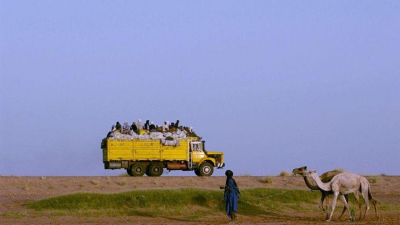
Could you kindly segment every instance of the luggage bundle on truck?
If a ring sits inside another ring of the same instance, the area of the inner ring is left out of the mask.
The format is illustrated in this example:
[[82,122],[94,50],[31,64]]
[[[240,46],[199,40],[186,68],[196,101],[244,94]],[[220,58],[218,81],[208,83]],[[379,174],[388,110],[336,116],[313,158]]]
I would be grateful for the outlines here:
[[215,168],[222,168],[225,166],[223,152],[206,151],[205,146],[205,141],[202,141],[200,137],[187,137],[182,139],[169,140],[161,139],[126,139],[104,138],[101,145],[103,152],[103,160],[105,169],[126,169],[129,176],[142,176],[145,174],[148,176],[161,176],[165,167],[168,170],[194,171],[197,176],[211,176]]

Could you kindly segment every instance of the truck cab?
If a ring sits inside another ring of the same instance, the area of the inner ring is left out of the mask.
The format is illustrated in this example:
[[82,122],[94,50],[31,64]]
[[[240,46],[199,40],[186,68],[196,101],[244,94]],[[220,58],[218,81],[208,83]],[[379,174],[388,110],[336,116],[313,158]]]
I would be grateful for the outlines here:
[[222,152],[218,152],[206,151],[205,146],[205,141],[191,141],[190,143],[189,150],[190,154],[189,161],[189,169],[194,169],[196,175],[201,176],[210,176],[213,172],[213,167],[217,167],[219,169],[223,168],[225,165]]

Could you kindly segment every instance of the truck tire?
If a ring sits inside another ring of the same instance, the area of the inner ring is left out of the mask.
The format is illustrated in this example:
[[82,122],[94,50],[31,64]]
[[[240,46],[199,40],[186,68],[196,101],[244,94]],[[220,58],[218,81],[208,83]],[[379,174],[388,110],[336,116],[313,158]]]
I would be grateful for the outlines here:
[[194,170],[194,171],[197,176],[201,176],[200,171],[197,169]]
[[133,176],[133,175],[130,169],[127,169],[127,173],[129,176]]
[[213,167],[210,163],[206,162],[201,164],[199,170],[200,176],[211,176],[213,173]]
[[163,168],[164,168],[163,164],[159,163],[151,163],[146,172],[147,175],[150,176],[161,176],[163,173]]
[[132,165],[130,170],[131,170],[132,175],[137,177],[139,176],[143,176],[146,171],[146,166],[144,164],[140,163],[136,163]]

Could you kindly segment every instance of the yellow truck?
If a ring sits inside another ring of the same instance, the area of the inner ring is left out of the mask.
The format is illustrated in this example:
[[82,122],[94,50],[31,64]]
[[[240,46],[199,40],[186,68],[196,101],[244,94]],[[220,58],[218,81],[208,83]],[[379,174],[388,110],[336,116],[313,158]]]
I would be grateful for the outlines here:
[[101,146],[103,153],[103,162],[106,169],[126,169],[129,176],[142,176],[145,174],[148,176],[161,176],[165,167],[169,171],[173,170],[194,171],[197,176],[212,176],[215,167],[219,169],[225,166],[223,152],[206,151],[205,146],[205,141],[201,141],[196,137],[189,137],[184,139],[179,139],[172,142],[158,139],[149,139],[145,140],[137,139],[115,139],[107,138],[103,139]]

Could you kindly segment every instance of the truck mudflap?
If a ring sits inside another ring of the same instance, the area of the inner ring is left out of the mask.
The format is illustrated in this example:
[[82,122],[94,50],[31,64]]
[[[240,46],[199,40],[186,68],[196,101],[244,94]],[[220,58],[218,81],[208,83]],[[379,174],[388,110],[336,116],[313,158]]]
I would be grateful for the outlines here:
[[225,163],[218,163],[217,165],[217,169],[223,169],[221,168],[225,167]]

